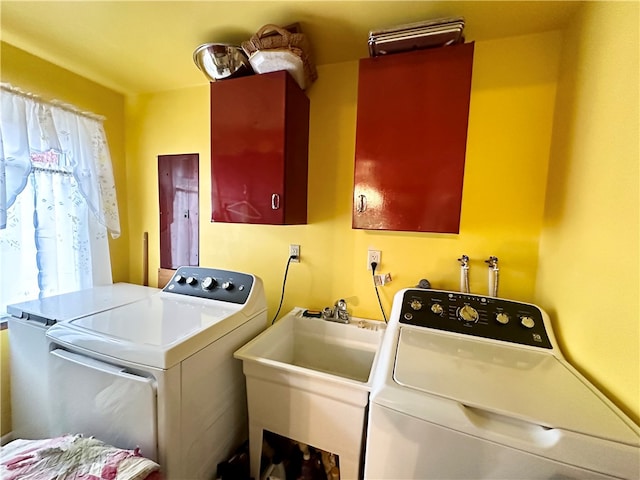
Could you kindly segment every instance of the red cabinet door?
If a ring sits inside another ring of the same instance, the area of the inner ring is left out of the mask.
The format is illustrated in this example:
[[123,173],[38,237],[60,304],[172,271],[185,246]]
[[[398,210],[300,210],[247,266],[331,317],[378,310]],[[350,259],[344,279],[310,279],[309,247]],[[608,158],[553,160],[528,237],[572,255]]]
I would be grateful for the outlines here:
[[458,233],[460,218],[474,44],[470,43],[396,54],[360,60],[359,71],[353,217],[353,228],[446,233]]
[[212,221],[260,224],[283,224],[306,223],[307,207],[307,195],[309,100],[287,72],[281,71],[272,73],[219,81],[211,84],[211,147]]

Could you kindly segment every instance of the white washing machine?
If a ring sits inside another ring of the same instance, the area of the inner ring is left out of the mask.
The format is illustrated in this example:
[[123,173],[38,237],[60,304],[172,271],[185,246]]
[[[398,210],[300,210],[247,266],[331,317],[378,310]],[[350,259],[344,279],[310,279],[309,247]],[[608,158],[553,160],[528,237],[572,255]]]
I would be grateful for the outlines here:
[[246,393],[241,361],[233,358],[233,352],[267,327],[266,299],[261,279],[249,274],[199,267],[181,267],[161,292],[146,299],[102,313],[55,325],[46,332],[50,343],[50,386],[55,434],[70,432],[91,435],[119,448],[140,448],[142,455],[160,463],[165,478],[178,480],[214,477],[218,463],[227,459],[248,438]]
[[103,311],[139,300],[159,292],[159,289],[124,283],[116,283],[15,304],[7,306],[7,311],[11,316],[8,320],[9,331],[12,419],[12,438],[37,439],[50,437],[49,400],[48,389],[48,362],[49,356],[46,335],[46,330],[56,323],[78,318]]
[[396,294],[371,395],[365,465],[365,479],[636,479],[640,478],[640,429],[564,359],[555,340],[548,316],[537,306],[495,298],[447,291],[405,289]]

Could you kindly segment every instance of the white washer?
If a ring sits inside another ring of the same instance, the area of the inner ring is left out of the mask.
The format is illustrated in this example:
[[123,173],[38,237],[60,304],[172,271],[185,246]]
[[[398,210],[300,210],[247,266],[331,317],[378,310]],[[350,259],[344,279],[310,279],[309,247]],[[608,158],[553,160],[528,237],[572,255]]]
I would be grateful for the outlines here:
[[372,389],[365,463],[365,479],[638,479],[640,475],[640,429],[563,358],[555,340],[548,315],[535,305],[476,295],[432,290],[406,289],[396,294]]
[[48,373],[48,366],[49,353],[45,334],[48,328],[58,322],[67,321],[107,310],[142,299],[160,291],[158,289],[125,283],[118,283],[113,285],[97,286],[89,289],[52,296],[7,306],[7,312],[12,316],[8,318],[10,354],[12,421],[12,438],[37,439],[51,437],[49,416]]
[[159,462],[167,479],[212,478],[219,462],[226,460],[248,437],[246,393],[241,361],[233,358],[233,352],[267,327],[266,300],[261,279],[249,274],[198,267],[181,267],[162,291],[144,300],[94,315],[56,325],[48,329],[47,336],[51,340],[50,381],[55,434],[70,432],[94,436],[119,448],[140,448],[142,455]]

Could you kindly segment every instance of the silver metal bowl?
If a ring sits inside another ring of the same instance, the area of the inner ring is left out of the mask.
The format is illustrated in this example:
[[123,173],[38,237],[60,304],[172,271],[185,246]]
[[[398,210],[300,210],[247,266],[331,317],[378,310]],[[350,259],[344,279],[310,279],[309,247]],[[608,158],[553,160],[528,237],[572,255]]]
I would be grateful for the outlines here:
[[194,62],[210,81],[213,82],[228,78],[236,77],[246,75],[253,73],[252,69],[247,56],[240,46],[236,45],[220,43],[209,43],[198,46],[193,54]]

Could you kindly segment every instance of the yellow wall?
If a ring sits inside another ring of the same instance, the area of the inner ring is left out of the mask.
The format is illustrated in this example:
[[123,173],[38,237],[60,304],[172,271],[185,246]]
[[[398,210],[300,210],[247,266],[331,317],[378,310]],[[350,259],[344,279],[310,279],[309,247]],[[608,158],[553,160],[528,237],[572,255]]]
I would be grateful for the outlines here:
[[640,418],[640,355],[639,208],[640,164],[639,33],[640,4],[636,2],[587,2],[566,33],[563,52],[543,231],[541,242],[537,292],[539,300],[554,318],[564,350],[575,365],[621,405],[637,422]]
[[388,314],[393,294],[401,288],[416,285],[420,278],[428,278],[434,287],[458,289],[460,254],[471,256],[471,287],[474,292],[486,292],[487,268],[483,261],[491,255],[499,256],[501,269],[501,295],[530,302],[533,298],[537,265],[538,240],[541,228],[561,37],[557,32],[476,43],[472,90],[469,134],[460,235],[446,235],[352,230],[351,219],[357,90],[357,62],[319,66],[319,80],[307,91],[311,101],[308,226],[268,226],[210,223],[209,89],[207,84],[189,89],[145,95],[129,99],[127,111],[128,141],[127,150],[129,182],[138,187],[129,189],[130,212],[131,278],[136,281],[142,276],[141,243],[144,230],[150,233],[150,272],[155,272],[159,266],[157,156],[164,153],[200,153],[200,265],[228,268],[255,273],[265,281],[271,317],[277,308],[290,243],[300,243],[302,262],[290,267],[283,313],[296,306],[320,308],[344,297],[356,315],[382,319],[365,261],[368,247],[382,250],[381,272],[392,272],[393,282],[379,289]]
[[0,80],[9,83],[25,91],[39,95],[46,100],[56,99],[74,105],[82,110],[92,112],[106,117],[104,124],[113,164],[122,233],[120,239],[110,239],[110,246],[113,281],[126,281],[128,277],[128,232],[126,228],[127,222],[127,181],[125,173],[125,99],[123,95],[30,54],[4,42],[0,42],[1,56]]

